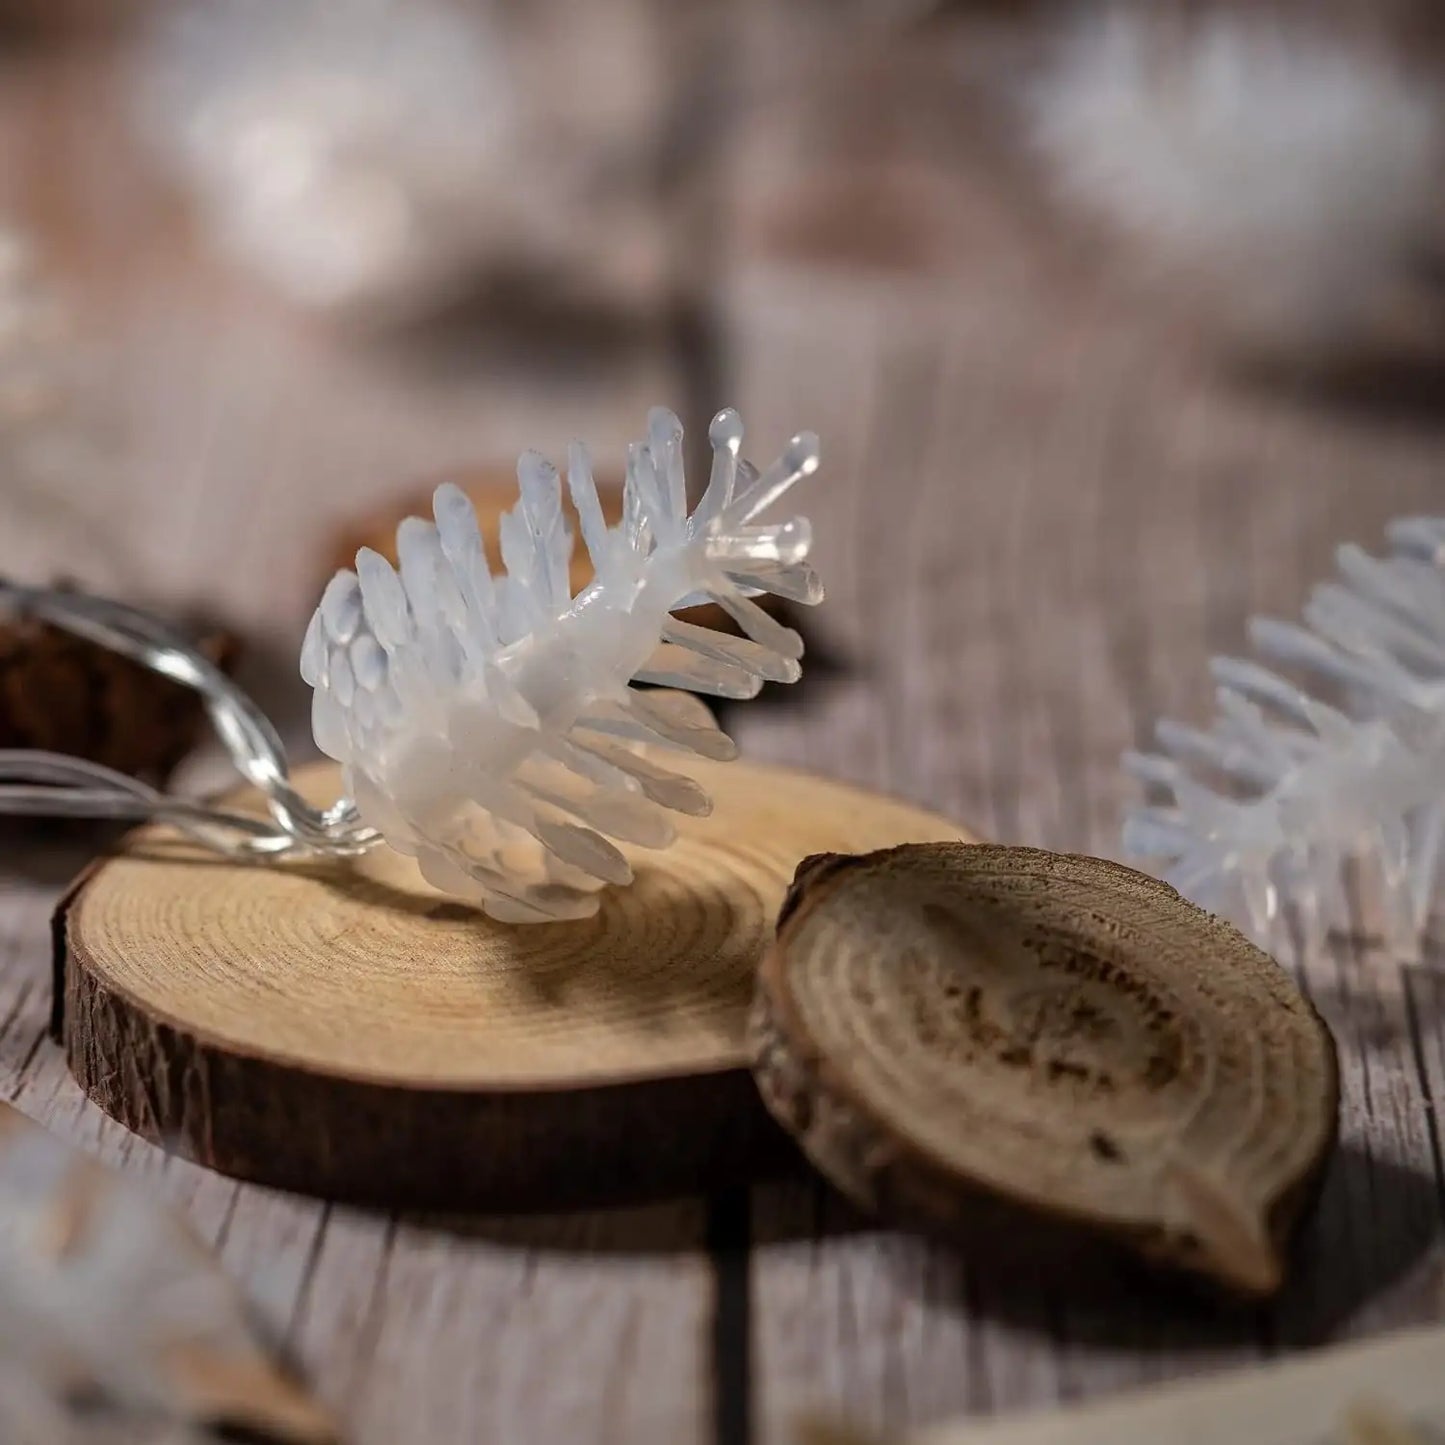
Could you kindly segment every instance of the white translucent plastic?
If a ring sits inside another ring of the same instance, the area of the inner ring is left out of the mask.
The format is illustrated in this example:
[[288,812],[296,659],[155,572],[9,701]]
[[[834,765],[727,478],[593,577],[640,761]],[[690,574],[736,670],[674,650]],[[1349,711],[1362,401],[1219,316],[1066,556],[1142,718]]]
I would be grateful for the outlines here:
[[151,43],[139,51],[137,109],[146,133],[195,191],[201,216],[222,246],[300,304],[356,313],[425,304],[464,278],[497,244],[523,204],[511,191],[533,196],[533,182],[507,187],[518,144],[518,98],[492,8],[413,0],[290,0],[284,5],[255,4],[252,0],[177,0],[160,10]]
[[1414,955],[1429,927],[1445,836],[1445,518],[1408,518],[1389,527],[1392,555],[1379,559],[1350,544],[1338,550],[1338,578],[1313,589],[1302,626],[1258,617],[1249,625],[1252,643],[1279,671],[1236,657],[1213,660],[1219,714],[1208,731],[1165,720],[1157,727],[1158,754],[1126,754],[1125,768],[1167,796],[1165,804],[1135,809],[1125,823],[1124,842],[1131,855],[1154,862],[1168,881],[1199,904],[1235,919],[1267,948],[1285,942],[1291,913],[1306,948],[1350,920],[1346,883],[1352,874],[1395,951]]
[[1201,6],[1183,17],[1172,6],[1079,6],[1077,22],[1062,27],[1024,93],[1026,131],[1060,194],[1145,246],[1151,266],[1137,268],[1170,279],[1179,293],[1206,292],[1212,322],[1239,339],[1276,350],[1344,343],[1369,331],[1375,311],[1399,289],[1410,291],[1409,259],[1436,234],[1434,203],[1445,125],[1438,89],[1378,49],[1354,44],[1334,26],[1281,24],[1281,16],[1267,6]]
[[[347,790],[364,822],[380,831],[391,848],[415,857],[427,881],[509,923],[583,917],[595,913],[599,888],[631,881],[630,865],[613,840],[662,849],[674,839],[670,813],[706,814],[711,802],[697,782],[659,761],[659,747],[728,760],[736,751],[703,704],[683,693],[635,690],[634,681],[731,698],[751,698],[766,681],[791,682],[799,677],[802,639],[750,600],[764,591],[809,605],[822,600],[822,587],[807,561],[812,534],[803,518],[763,525],[760,515],[819,465],[817,437],[802,433],[761,473],[739,457],[743,428],[736,411],[721,411],[711,424],[712,467],[707,489],[689,516],[680,424],[672,412],[652,410],[645,439],[629,447],[621,524],[606,527],[585,447],[570,448],[566,480],[596,578],[574,598],[567,583],[573,539],[564,518],[560,477],[549,461],[530,451],[518,461],[519,502],[500,525],[504,575],[489,570],[471,503],[454,485],[437,488],[433,522],[410,517],[398,530],[399,571],[369,548],[329,583],[302,645],[301,671],[313,691],[313,732],[320,749],[343,764]],[[724,608],[746,635],[739,638],[681,621],[671,613],[710,598]]]

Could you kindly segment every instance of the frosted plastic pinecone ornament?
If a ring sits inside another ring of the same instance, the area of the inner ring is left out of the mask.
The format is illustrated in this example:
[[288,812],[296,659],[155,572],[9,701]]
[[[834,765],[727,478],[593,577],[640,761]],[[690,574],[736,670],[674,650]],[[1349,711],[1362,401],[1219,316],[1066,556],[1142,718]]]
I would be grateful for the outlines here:
[[506,159],[517,147],[515,104],[506,58],[486,10],[421,0],[292,0],[284,6],[259,6],[244,0],[188,0],[163,11],[139,75],[140,118],[158,150],[189,181],[220,244],[294,300],[324,310],[361,315],[422,303],[455,284],[516,202]]
[[[450,483],[436,489],[433,522],[411,517],[398,528],[399,572],[370,548],[328,585],[302,645],[302,674],[313,689],[313,730],[320,749],[343,764],[345,787],[364,823],[379,830],[391,847],[416,859],[427,881],[509,923],[584,917],[596,912],[600,887],[631,882],[631,867],[613,840],[662,849],[675,837],[669,813],[706,814],[711,802],[696,781],[663,761],[668,749],[722,760],[736,753],[703,704],[675,691],[639,692],[633,681],[731,698],[751,698],[767,681],[792,682],[800,676],[801,638],[750,600],[764,591],[807,605],[822,600],[822,586],[807,561],[812,532],[803,518],[761,525],[759,516],[819,464],[817,437],[801,433],[761,474],[739,456],[744,429],[736,412],[724,410],[711,423],[711,478],[697,507],[688,514],[680,422],[671,412],[652,410],[645,439],[629,447],[621,525],[605,526],[586,448],[569,449],[567,482],[596,576],[575,598],[568,582],[570,547],[557,470],[535,451],[519,460],[520,500],[501,524],[504,575],[491,575],[472,504]],[[707,600],[720,604],[746,635],[737,637],[679,621],[672,613]]]
[[1350,544],[1338,550],[1339,579],[1316,586],[1304,611],[1305,626],[1257,617],[1249,633],[1259,651],[1288,672],[1315,678],[1329,699],[1256,662],[1234,658],[1214,659],[1219,714],[1207,731],[1166,720],[1158,725],[1159,754],[1126,754],[1125,768],[1166,795],[1166,802],[1133,810],[1123,836],[1129,853],[1159,865],[1163,877],[1196,902],[1238,920],[1266,948],[1284,945],[1292,912],[1306,948],[1352,920],[1347,885],[1351,873],[1383,913],[1388,944],[1409,956],[1422,947],[1439,886],[1445,826],[1445,518],[1407,518],[1389,526],[1392,555],[1379,559]]

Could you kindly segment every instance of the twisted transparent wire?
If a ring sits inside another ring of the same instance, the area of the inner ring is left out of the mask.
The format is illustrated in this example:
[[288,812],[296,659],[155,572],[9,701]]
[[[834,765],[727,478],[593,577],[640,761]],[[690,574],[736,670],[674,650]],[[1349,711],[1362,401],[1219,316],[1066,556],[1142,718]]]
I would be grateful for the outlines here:
[[0,609],[49,624],[115,652],[198,693],[238,772],[261,792],[267,804],[269,820],[164,793],[132,777],[88,760],[37,750],[0,748],[0,814],[166,820],[212,850],[237,859],[297,855],[349,856],[376,844],[380,835],[361,824],[351,803],[345,799],[325,811],[314,808],[291,786],[285,750],[271,723],[244,691],[182,637],[153,616],[119,602],[68,591],[30,587],[0,577]]

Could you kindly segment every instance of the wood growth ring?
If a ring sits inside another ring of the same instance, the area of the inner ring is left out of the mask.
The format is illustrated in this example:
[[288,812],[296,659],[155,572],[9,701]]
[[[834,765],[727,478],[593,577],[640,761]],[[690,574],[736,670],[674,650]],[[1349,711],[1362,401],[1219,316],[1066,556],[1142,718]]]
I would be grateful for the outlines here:
[[[141,829],[82,880],[57,915],[57,1025],[72,1071],[89,1096],[124,1124],[225,1173],[323,1196],[401,1206],[512,1208],[692,1189],[751,1167],[783,1146],[746,1071],[745,1022],[755,971],[798,859],[821,848],[871,848],[907,838],[961,837],[955,825],[908,805],[781,768],[686,762],[717,802],[710,819],[679,818],[679,842],[663,853],[627,849],[638,875],[632,887],[608,891],[596,919],[509,928],[444,898],[421,880],[412,861],[382,848],[349,865],[239,866],[202,853],[162,828]],[[298,785],[318,803],[339,793],[338,772],[329,764],[302,770]]]
[[862,858],[820,858],[804,865],[762,969],[750,1033],[754,1062],[766,1100],[823,1171],[848,1194],[876,1211],[959,1230],[986,1214],[995,1228],[1058,1222],[1114,1236],[1154,1259],[1210,1277],[1242,1295],[1269,1295],[1283,1282],[1285,1244],[1335,1137],[1339,1086],[1333,1041],[1316,1013],[1279,966],[1228,925],[1203,913],[1158,880],[1105,861],[1010,847],[940,843],[897,848]]

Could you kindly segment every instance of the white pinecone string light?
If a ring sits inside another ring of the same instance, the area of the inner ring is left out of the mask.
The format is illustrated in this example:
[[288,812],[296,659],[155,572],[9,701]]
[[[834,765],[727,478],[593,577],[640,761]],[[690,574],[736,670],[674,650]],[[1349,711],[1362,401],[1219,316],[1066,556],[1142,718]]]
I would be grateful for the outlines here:
[[[415,857],[427,881],[507,922],[590,916],[602,885],[629,883],[631,868],[611,839],[664,848],[674,837],[669,811],[706,814],[710,799],[693,779],[665,767],[642,742],[727,760],[736,751],[701,702],[676,692],[639,692],[633,680],[737,699],[755,696],[765,681],[792,682],[800,675],[801,638],[750,600],[763,591],[809,605],[822,600],[822,587],[806,560],[812,535],[805,519],[759,526],[757,517],[818,464],[817,437],[803,433],[761,474],[738,455],[744,429],[735,411],[721,411],[711,425],[712,471],[704,496],[688,515],[679,420],[667,410],[652,410],[646,440],[629,447],[622,523],[606,528],[585,448],[570,448],[567,479],[596,579],[574,598],[567,579],[571,547],[557,470],[534,451],[519,460],[520,501],[500,527],[505,575],[490,574],[472,505],[455,485],[437,488],[433,523],[410,517],[398,530],[399,572],[370,548],[328,585],[302,645],[302,675],[313,689],[313,730],[320,749],[343,764],[346,789],[363,822],[378,829],[392,848]],[[720,604],[747,635],[738,638],[678,620],[671,613],[707,599]]]
[[1026,133],[1060,199],[1089,213],[1132,244],[1133,275],[1154,277],[1154,292],[1171,303],[1191,295],[1229,340],[1278,352],[1348,346],[1366,340],[1393,308],[1417,299],[1410,258],[1433,247],[1439,230],[1434,183],[1445,149],[1445,109],[1435,88],[1379,47],[1350,44],[1325,23],[1292,24],[1277,7],[1087,6],[1052,39],[1045,62],[1023,93]]
[[356,314],[433,302],[458,284],[516,210],[503,162],[517,143],[514,88],[487,7],[459,7],[427,0],[294,1],[284,6],[257,5],[247,0],[183,0],[160,9],[138,73],[137,116],[160,156],[193,188],[203,218],[221,246],[303,305]]
[[1267,948],[1282,942],[1287,913],[1293,911],[1306,948],[1349,919],[1345,883],[1349,870],[1363,867],[1380,887],[1390,945],[1407,954],[1418,949],[1429,924],[1445,838],[1445,518],[1407,518],[1388,527],[1392,555],[1376,559],[1352,544],[1338,551],[1339,579],[1316,586],[1304,612],[1305,627],[1260,617],[1250,622],[1251,641],[1270,662],[1322,682],[1334,700],[1329,702],[1257,662],[1225,657],[1212,661],[1220,712],[1207,732],[1167,720],[1158,725],[1159,754],[1126,754],[1126,769],[1170,796],[1168,804],[1135,809],[1126,822],[1124,840],[1130,854],[1162,864],[1162,876],[1201,905],[1237,919]]

